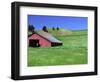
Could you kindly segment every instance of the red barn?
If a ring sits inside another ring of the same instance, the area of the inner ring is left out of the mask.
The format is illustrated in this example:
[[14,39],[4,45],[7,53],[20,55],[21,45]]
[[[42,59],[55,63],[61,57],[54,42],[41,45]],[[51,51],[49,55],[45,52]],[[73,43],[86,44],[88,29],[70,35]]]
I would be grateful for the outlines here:
[[57,39],[50,34],[51,33],[43,32],[36,32],[34,33],[30,35],[29,34],[28,41],[29,46],[34,47],[47,47],[58,46],[62,45],[62,42]]

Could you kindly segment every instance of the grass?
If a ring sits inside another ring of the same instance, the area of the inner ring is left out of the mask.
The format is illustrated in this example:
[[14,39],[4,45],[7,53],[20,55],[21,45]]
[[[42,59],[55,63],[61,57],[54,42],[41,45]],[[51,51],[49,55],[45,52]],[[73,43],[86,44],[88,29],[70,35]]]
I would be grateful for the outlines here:
[[46,48],[35,48],[29,47],[28,50],[28,66],[44,66],[59,65],[69,65],[82,64],[86,64],[88,63],[87,56],[87,31],[71,31],[74,33],[70,35],[60,36],[56,36],[56,38],[57,38],[63,42],[63,46],[54,47]]

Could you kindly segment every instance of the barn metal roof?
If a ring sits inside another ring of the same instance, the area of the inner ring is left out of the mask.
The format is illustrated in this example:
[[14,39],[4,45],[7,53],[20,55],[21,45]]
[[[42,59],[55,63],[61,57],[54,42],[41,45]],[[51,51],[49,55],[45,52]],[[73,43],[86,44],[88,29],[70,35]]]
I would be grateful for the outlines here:
[[42,31],[44,32],[41,31],[36,33],[38,34],[45,38],[51,42],[63,43],[61,41],[57,39],[49,33]]

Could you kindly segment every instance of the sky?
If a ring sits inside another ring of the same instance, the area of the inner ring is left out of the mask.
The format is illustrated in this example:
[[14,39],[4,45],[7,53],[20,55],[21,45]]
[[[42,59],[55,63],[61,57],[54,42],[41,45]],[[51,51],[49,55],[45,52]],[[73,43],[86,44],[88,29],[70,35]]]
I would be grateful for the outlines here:
[[38,30],[42,29],[43,26],[46,26],[50,28],[54,27],[57,28],[55,27],[63,28],[67,30],[84,30],[88,29],[88,18],[86,17],[76,17],[72,16],[74,17],[68,16],[56,16],[42,15],[28,15],[28,25],[33,25],[34,26],[36,30]]

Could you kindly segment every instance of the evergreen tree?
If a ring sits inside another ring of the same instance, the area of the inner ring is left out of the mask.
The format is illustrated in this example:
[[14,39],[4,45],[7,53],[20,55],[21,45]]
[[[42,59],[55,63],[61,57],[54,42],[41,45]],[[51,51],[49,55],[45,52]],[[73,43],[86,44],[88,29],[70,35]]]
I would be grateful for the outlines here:
[[35,31],[35,27],[33,25],[29,25],[28,27],[28,31],[32,32],[33,34]]
[[52,29],[53,30],[55,30],[54,26]]
[[44,32],[48,32],[46,25],[45,27],[44,25],[42,29]]
[[55,28],[58,30],[59,30],[59,27]]

